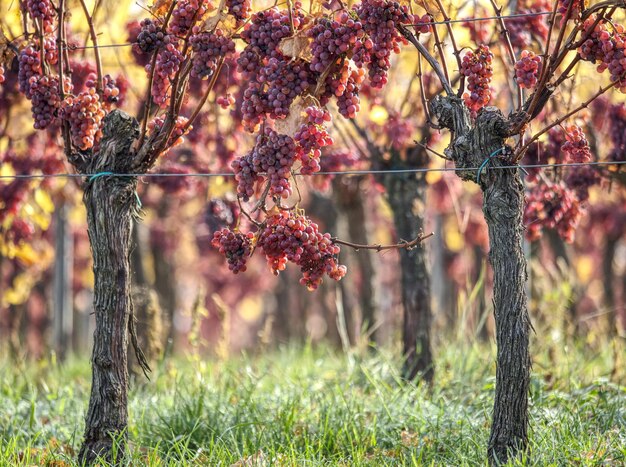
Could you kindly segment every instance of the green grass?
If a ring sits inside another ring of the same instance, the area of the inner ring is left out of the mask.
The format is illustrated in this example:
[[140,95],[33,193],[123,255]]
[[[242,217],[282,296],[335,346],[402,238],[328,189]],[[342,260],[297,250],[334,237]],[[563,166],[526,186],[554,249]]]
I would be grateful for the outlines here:
[[[213,362],[211,357],[179,359],[165,363],[155,369],[151,382],[134,381],[131,387],[128,465],[248,465],[307,466],[484,465],[494,386],[494,348],[450,344],[438,350],[437,381],[434,388],[402,384],[397,373],[398,359],[387,353],[345,356],[327,349],[289,348],[259,356],[233,358],[225,362]],[[526,465],[626,465],[626,391],[623,368],[614,368],[615,351],[572,347],[559,351],[543,349],[536,343],[531,391],[531,458],[517,462]],[[0,466],[71,465],[80,444],[90,381],[88,361],[74,360],[61,366],[48,362],[24,364],[24,368],[0,361]]]

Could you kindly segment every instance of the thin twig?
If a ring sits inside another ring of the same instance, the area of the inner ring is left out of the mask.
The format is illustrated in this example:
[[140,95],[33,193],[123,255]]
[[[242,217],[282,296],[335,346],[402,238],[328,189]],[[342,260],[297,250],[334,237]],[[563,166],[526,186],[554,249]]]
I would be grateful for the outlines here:
[[[65,12],[65,0],[59,0],[58,13],[59,21],[57,33],[57,50],[62,51],[62,47],[65,42],[65,26],[64,22]],[[62,134],[65,154],[69,161],[71,154],[72,148],[71,143],[69,123],[67,120],[63,119],[62,124]],[[62,53],[58,58],[59,91],[59,96],[61,101],[65,100],[64,79],[64,62]]]
[[415,46],[418,51],[429,63],[437,75],[447,95],[450,96],[454,95],[454,92],[442,69],[440,64],[437,61],[410,31],[404,26],[399,24],[397,27],[401,34],[410,42]]
[[207,89],[204,95],[198,104],[196,108],[192,114],[183,128],[183,134],[188,130],[198,116],[202,108],[206,102],[213,88],[224,63],[224,57],[222,57],[218,63]]
[[[503,19],[501,14],[502,12],[502,8],[497,6],[494,0],[490,0],[492,6],[498,18],[498,21],[502,29],[502,33],[505,39],[505,43],[509,58],[514,67],[517,61],[513,47],[511,41],[509,32]],[[520,85],[516,81],[518,100],[517,104],[519,109],[521,109],[523,105],[523,91]]]
[[97,76],[96,90],[98,94],[102,97],[103,89],[103,77],[102,64],[98,45],[97,34],[92,20],[92,16],[90,15],[86,5],[85,0],[80,0],[81,5],[88,24],[90,34],[92,42],[94,46],[94,56],[96,64]]
[[396,244],[391,244],[387,245],[377,244],[371,245],[365,244],[357,244],[350,242],[341,240],[336,237],[332,237],[332,242],[338,244],[350,247],[358,251],[358,250],[362,249],[369,250],[375,250],[379,252],[383,250],[396,249],[405,249],[410,250],[414,248],[418,245],[424,240],[433,236],[435,234],[431,232],[431,233],[419,236],[410,242],[402,241]]
[[571,111],[556,120],[537,133],[518,151],[515,159],[519,161],[530,145],[540,137],[554,127],[558,125],[580,111],[587,107],[596,99],[609,90],[617,85],[619,81],[615,81],[601,89],[589,99]]

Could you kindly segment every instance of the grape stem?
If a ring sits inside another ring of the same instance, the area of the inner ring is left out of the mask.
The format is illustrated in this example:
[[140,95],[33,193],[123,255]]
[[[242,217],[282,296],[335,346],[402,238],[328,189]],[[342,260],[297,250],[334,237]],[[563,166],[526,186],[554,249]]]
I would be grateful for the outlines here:
[[439,63],[426,48],[423,44],[421,44],[414,34],[409,31],[404,25],[398,24],[397,27],[400,32],[408,41],[412,43],[421,55],[426,59],[437,75],[442,85],[444,90],[449,97],[455,94]]
[[556,126],[590,105],[593,101],[609,90],[617,85],[619,81],[615,81],[610,84],[601,88],[589,99],[571,111],[556,120],[537,133],[523,146],[517,151],[516,160],[520,160],[523,155],[530,145],[538,139],[542,135],[549,131],[552,128]]
[[[502,11],[502,8],[497,6],[495,0],[490,0],[499,23],[502,29],[502,34],[504,35],[506,47],[509,57],[513,66],[515,66],[517,59],[510,39],[510,35],[505,23],[501,15]],[[523,104],[523,91],[517,82],[518,100],[518,108],[522,108]]]
[[103,87],[103,78],[102,65],[99,48],[98,46],[97,33],[96,33],[92,15],[90,15],[86,5],[85,0],[80,0],[81,5],[88,24],[90,34],[91,38],[94,48],[94,56],[96,64],[97,76],[96,90],[102,99]]
[[[58,63],[59,85],[59,94],[61,102],[65,99],[64,82],[64,61],[62,51],[65,44],[65,0],[59,0],[58,12],[59,22],[57,33],[57,48],[59,52]],[[69,161],[71,158],[71,153],[72,149],[71,142],[69,125],[68,121],[64,119],[62,123],[62,134],[64,145],[64,150]]]
[[386,245],[378,244],[369,245],[357,244],[341,240],[336,237],[332,238],[333,243],[342,245],[353,248],[357,251],[361,249],[370,250],[374,250],[378,252],[391,249],[404,249],[411,250],[418,246],[422,241],[435,235],[432,231],[431,233],[421,235],[410,241],[401,240],[399,243]]

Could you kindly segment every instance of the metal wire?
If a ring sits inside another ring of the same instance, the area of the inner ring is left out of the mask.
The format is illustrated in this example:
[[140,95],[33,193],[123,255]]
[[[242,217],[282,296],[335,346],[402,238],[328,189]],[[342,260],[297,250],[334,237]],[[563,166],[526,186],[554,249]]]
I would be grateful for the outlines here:
[[[469,167],[465,168],[447,167],[439,168],[418,168],[375,170],[355,170],[318,172],[309,175],[315,176],[332,175],[358,175],[381,174],[402,174],[413,173],[446,172],[478,171],[480,167]],[[584,163],[563,163],[492,166],[485,169],[487,171],[491,170],[510,169],[516,168],[525,169],[541,168],[542,169],[563,167],[568,168],[588,166],[607,166],[616,165],[620,166],[626,164],[626,161],[595,161]],[[176,173],[106,173],[102,176],[113,177],[145,177],[149,178],[164,177],[196,177],[200,178],[223,177],[233,177],[236,175],[231,172],[219,172],[215,173],[190,173],[186,174]],[[60,173],[58,174],[26,174],[4,175],[0,176],[0,180],[37,179],[70,178],[92,177],[97,174]],[[295,173],[296,176],[310,176],[307,174]]]

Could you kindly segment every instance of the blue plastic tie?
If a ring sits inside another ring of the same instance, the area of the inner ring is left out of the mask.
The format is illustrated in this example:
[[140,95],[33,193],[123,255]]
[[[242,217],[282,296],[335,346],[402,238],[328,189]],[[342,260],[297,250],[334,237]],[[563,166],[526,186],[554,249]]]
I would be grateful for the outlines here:
[[476,183],[479,184],[480,182],[480,177],[482,172],[492,159],[494,157],[500,152],[504,150],[504,147],[501,147],[493,152],[490,156],[483,161],[478,170],[476,179]]
[[102,176],[113,175],[115,174],[113,172],[102,172],[94,174],[90,177],[88,183],[94,182],[93,181],[97,178]]

